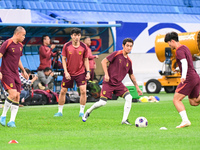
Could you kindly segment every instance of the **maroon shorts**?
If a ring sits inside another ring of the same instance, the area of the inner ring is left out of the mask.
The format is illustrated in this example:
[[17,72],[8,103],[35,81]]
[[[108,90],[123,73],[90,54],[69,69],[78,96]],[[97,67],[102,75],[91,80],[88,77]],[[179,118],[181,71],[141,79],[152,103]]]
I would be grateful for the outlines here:
[[75,81],[78,87],[82,85],[86,85],[86,78],[85,80],[86,76],[84,72],[83,74],[82,74],[75,76],[71,76],[71,80],[67,80],[65,77],[65,74],[63,74],[63,79],[61,85],[62,87],[67,88],[73,88],[73,85],[74,81]]
[[181,82],[177,87],[177,88],[175,92],[185,95],[188,95],[189,98],[197,98],[199,96],[200,86],[200,81],[199,79],[195,79],[192,81],[187,81],[187,80],[182,84]]
[[102,86],[101,93],[101,98],[112,99],[112,94],[116,94],[114,95],[119,96],[125,97],[126,93],[127,93],[128,95],[129,91],[123,84],[124,83],[122,83],[118,85],[111,85],[104,81]]
[[7,90],[12,89],[16,89],[18,93],[19,92],[20,94],[21,90],[21,82],[19,78],[19,74],[18,76],[14,76],[12,77],[7,75],[3,75],[2,81],[4,89]]

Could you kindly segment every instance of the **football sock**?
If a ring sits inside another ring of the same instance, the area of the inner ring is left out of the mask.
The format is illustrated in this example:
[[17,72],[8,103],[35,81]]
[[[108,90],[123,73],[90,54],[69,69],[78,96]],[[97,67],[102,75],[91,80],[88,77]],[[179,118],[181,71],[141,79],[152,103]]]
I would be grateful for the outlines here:
[[182,119],[182,121],[188,121],[188,118],[185,110],[180,112],[179,113]]
[[15,121],[15,120],[19,107],[19,102],[13,102],[11,106],[11,116],[10,121],[16,122]]
[[58,105],[58,112],[62,113],[63,109],[63,106],[65,105]]
[[92,105],[87,111],[89,113],[90,113],[95,109],[100,107],[106,105],[107,102],[105,100],[101,100],[100,98],[100,100]]
[[7,112],[10,107],[12,103],[12,100],[8,97],[7,97],[4,104],[3,113],[2,111],[2,116],[6,116]]
[[132,101],[132,97],[129,93],[125,98],[125,101],[124,110],[122,122],[126,121],[128,117],[129,113],[131,109]]
[[80,105],[80,113],[84,113],[85,105]]

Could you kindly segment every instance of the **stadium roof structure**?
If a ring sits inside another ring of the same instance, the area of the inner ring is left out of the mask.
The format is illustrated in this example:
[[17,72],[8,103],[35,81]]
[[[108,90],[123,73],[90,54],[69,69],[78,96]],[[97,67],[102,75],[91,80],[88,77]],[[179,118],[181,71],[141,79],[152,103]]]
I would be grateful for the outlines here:
[[84,34],[91,37],[100,36],[105,32],[109,30],[110,29],[111,34],[112,42],[107,48],[99,53],[100,54],[106,52],[113,46],[113,50],[115,50],[115,41],[114,34],[112,28],[113,27],[119,27],[122,25],[120,24],[107,24],[104,22],[97,24],[51,24],[45,23],[47,24],[41,23],[33,23],[29,24],[25,23],[0,23],[0,37],[5,37],[7,38],[12,36],[14,31],[17,26],[22,26],[25,28],[26,32],[26,38],[28,38],[28,39],[25,44],[25,45],[30,41],[32,37],[42,37],[43,35],[47,35],[52,38],[53,37],[69,37],[70,39],[70,34],[71,28],[77,27],[78,28],[82,28],[80,29],[84,30]]

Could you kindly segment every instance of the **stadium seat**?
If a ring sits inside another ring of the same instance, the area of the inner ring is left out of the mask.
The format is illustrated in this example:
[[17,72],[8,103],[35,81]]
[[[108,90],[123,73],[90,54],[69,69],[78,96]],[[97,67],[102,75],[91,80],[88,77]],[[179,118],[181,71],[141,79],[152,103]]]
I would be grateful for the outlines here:
[[0,1],[0,9],[6,9],[7,7],[4,1]]
[[5,1],[5,3],[7,7],[7,9],[12,9],[13,7],[11,1]]
[[30,46],[25,46],[24,49],[24,54],[32,54],[32,51]]
[[31,54],[38,54],[39,52],[38,46],[31,46],[31,51],[32,49]]
[[39,67],[40,63],[40,61],[39,54],[37,55],[32,55],[35,63],[36,67]]
[[26,57],[27,62],[29,66],[29,69],[33,71],[36,71],[37,69],[36,62],[35,64],[36,59],[35,61],[32,55],[25,55]]
[[24,55],[20,57],[20,59],[22,63],[23,67],[28,68],[29,70],[29,66],[26,59],[25,55]]

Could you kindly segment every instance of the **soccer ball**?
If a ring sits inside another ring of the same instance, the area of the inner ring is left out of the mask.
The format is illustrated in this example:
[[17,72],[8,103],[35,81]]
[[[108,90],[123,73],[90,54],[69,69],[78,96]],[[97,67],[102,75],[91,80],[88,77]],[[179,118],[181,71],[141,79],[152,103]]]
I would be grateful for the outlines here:
[[147,127],[148,123],[147,119],[144,117],[138,117],[135,121],[136,128],[137,127]]

